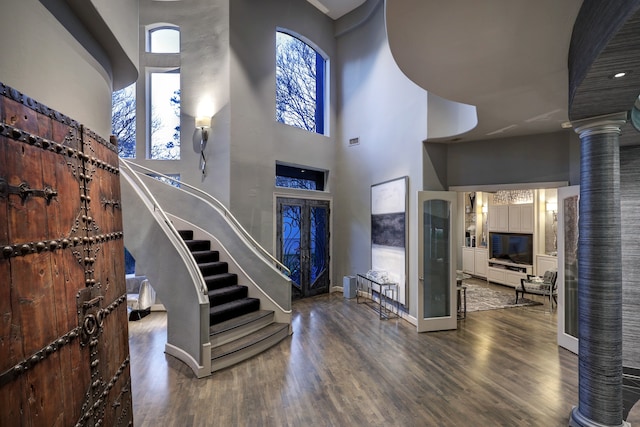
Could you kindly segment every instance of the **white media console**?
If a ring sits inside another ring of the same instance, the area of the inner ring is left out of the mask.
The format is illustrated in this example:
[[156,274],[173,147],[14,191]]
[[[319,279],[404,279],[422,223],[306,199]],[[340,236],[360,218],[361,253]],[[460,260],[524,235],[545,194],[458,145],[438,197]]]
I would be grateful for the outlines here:
[[518,264],[493,258],[488,260],[487,277],[489,281],[515,287],[520,284],[520,279],[524,278],[526,279],[528,274],[533,274],[533,265],[523,264]]

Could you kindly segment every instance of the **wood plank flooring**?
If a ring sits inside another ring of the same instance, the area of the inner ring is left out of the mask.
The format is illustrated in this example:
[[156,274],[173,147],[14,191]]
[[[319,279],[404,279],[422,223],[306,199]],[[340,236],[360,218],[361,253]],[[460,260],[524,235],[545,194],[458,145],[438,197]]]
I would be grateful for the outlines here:
[[166,338],[166,319],[164,314],[155,312],[140,321],[129,323],[134,421],[136,426],[489,426],[567,426],[571,408],[577,404],[578,367],[576,355],[556,346],[556,318],[538,306],[468,313],[456,331],[418,334],[414,326],[401,319],[383,320],[368,306],[334,293],[294,302],[293,335],[268,351],[240,364],[221,371],[208,378],[196,379],[188,367],[163,352]]

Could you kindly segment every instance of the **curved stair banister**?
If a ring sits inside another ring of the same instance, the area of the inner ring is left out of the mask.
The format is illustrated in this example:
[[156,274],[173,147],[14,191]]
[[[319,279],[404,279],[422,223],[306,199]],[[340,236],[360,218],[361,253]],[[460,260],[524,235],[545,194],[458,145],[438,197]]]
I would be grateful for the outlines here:
[[[124,162],[120,163],[122,201],[126,201],[123,210],[123,217],[125,245],[139,263],[145,266],[145,273],[168,312],[167,321],[167,341],[165,352],[186,363],[198,377],[211,375],[211,345],[209,339],[209,302],[203,277],[185,243],[151,192],[135,172]],[[167,263],[166,259],[179,259],[183,261]]]
[[233,225],[237,229],[238,233],[244,237],[260,254],[271,262],[281,271],[288,276],[292,273],[290,270],[276,258],[259,244],[246,230],[230,211],[226,207],[223,203],[208,193],[196,187],[154,170],[138,164],[128,161],[124,159],[120,159],[121,162],[127,165],[130,169],[137,168],[148,173],[179,185],[181,189],[187,188],[196,195],[200,196],[211,203],[212,207],[219,210]]
[[[209,347],[201,343],[201,354],[211,353],[211,370],[215,371],[243,360],[265,350],[291,334],[291,280],[285,273],[290,271],[254,240],[227,208],[212,196],[203,191],[148,168],[120,159],[122,169],[135,177],[136,185],[146,194],[150,208],[161,212],[156,215],[161,223],[165,223],[173,241],[181,237],[192,252],[191,261],[201,270],[210,304],[210,328],[200,324],[201,338],[210,333]],[[123,192],[123,204],[130,215],[124,217],[126,225],[136,228],[141,221],[134,212],[138,203],[130,202],[126,197],[136,197]],[[143,253],[143,272],[154,268],[160,260]],[[215,259],[203,260],[203,253],[193,245],[200,246],[206,242],[208,252],[215,252]],[[172,303],[175,297],[172,292],[163,296],[163,292],[157,290],[160,300]],[[202,358],[199,365],[193,369],[199,377],[199,370],[204,371],[206,364]],[[159,268],[166,268],[176,262],[165,261]],[[172,181],[180,184],[180,188],[167,183]],[[125,244],[128,248],[127,234],[125,229]],[[185,302],[186,306],[193,306],[194,302]],[[136,229],[131,233],[139,235],[140,230]],[[238,313],[232,315],[226,310],[233,310]],[[134,244],[140,245],[140,239],[136,238]],[[170,311],[167,322],[172,323]],[[198,329],[194,322],[192,329]],[[132,251],[137,261],[139,257]],[[229,300],[233,294],[234,301]]]
[[[121,162],[144,172],[139,174],[139,179],[143,181],[167,212],[208,232],[215,230],[213,234],[242,268],[264,296],[274,301],[277,321],[290,323],[291,311],[291,279],[282,272],[289,270],[256,242],[225,207],[214,197],[203,191],[148,168],[120,159]],[[158,176],[180,184],[180,189],[157,179]]]

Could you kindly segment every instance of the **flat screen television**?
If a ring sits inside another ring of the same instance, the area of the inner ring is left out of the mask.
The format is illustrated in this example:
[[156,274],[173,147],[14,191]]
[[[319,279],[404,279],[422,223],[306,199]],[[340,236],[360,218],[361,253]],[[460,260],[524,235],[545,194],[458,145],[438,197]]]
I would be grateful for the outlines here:
[[524,264],[533,265],[533,234],[495,233],[493,231],[490,235],[490,258],[493,258],[519,264]]

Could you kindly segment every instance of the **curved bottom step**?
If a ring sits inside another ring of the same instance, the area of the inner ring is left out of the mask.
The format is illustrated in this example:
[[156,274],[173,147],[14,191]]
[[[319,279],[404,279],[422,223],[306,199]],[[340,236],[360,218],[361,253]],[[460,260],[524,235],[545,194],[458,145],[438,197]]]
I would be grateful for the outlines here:
[[212,372],[220,370],[250,358],[262,352],[275,345],[288,336],[289,325],[284,323],[272,323],[264,327],[239,339],[217,347],[212,349],[212,361],[211,368]]

